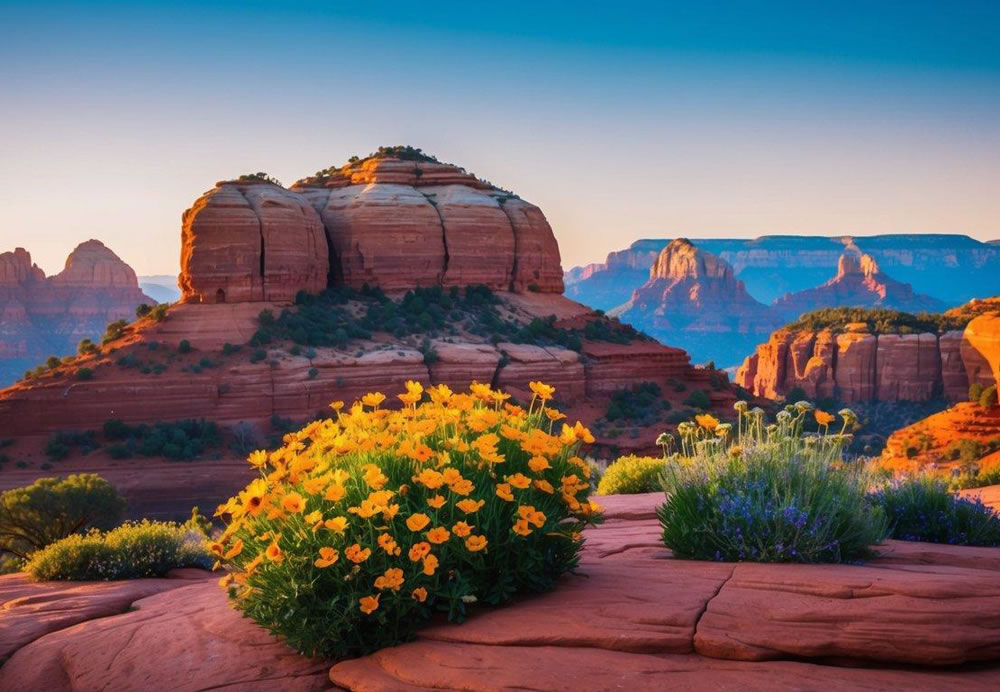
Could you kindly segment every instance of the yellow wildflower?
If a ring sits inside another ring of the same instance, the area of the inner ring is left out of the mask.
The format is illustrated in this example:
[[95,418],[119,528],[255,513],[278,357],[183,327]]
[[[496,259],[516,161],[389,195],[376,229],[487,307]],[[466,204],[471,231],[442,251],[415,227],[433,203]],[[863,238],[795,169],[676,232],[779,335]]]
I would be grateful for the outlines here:
[[529,387],[535,396],[536,396],[544,402],[550,400],[553,396],[555,391],[554,387],[545,384],[539,381],[530,381]]
[[385,395],[379,392],[365,394],[360,401],[364,405],[376,408],[386,399]]

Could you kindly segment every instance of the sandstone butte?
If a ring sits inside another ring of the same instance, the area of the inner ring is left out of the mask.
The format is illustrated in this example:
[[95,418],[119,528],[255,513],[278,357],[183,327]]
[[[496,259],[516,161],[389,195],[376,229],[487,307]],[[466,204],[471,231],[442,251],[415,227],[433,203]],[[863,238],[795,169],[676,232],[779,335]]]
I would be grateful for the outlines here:
[[963,330],[951,330],[940,333],[873,333],[865,322],[849,324],[841,331],[783,328],[774,332],[769,339],[745,359],[734,380],[757,396],[779,399],[794,388],[801,388],[809,398],[833,397],[845,402],[874,401],[927,401],[939,398],[957,401],[967,399],[969,383],[978,382],[986,386],[997,382],[1000,335],[1000,299],[984,299],[971,302],[944,314],[972,318]]
[[23,248],[0,254],[0,384],[5,384],[21,374],[29,364],[34,365],[51,355],[62,355],[75,352],[77,343],[83,338],[94,338],[103,333],[106,324],[117,319],[134,317],[135,308],[142,303],[155,304],[154,300],[143,294],[139,287],[134,271],[112,251],[97,240],[89,240],[77,246],[69,256],[62,271],[50,277],[31,261],[31,255]]
[[769,307],[753,298],[736,278],[730,265],[714,255],[698,248],[685,238],[672,240],[659,254],[649,270],[647,282],[634,290],[629,301],[608,313],[655,337],[666,339],[696,355],[701,360],[713,360],[724,366],[735,363],[764,336],[781,323]]
[[522,597],[503,608],[476,608],[460,626],[437,620],[418,633],[417,640],[349,661],[305,659],[231,608],[211,574],[179,569],[166,578],[104,583],[30,583],[21,575],[0,576],[0,661],[0,689],[48,691],[110,689],[126,692],[154,689],[320,690],[329,688],[372,691],[444,689],[645,690],[683,689],[994,690],[1000,686],[1000,560],[995,549],[887,541],[874,561],[861,565],[776,565],[675,560],[661,542],[654,510],[660,494],[601,497],[608,521],[587,531],[587,541],[577,573],[566,575],[552,593]]
[[[557,387],[559,400],[571,415],[590,422],[605,413],[610,395],[644,381],[655,381],[667,392],[673,382],[708,391],[715,406],[728,410],[735,396],[728,386],[713,387],[717,374],[691,366],[686,352],[644,338],[621,343],[584,339],[579,352],[556,346],[494,343],[487,334],[433,339],[438,358],[430,363],[412,342],[404,343],[387,333],[340,348],[291,349],[292,343],[269,344],[264,360],[250,361],[254,348],[225,352],[224,344],[245,344],[257,331],[259,312],[287,308],[299,291],[315,292],[329,285],[380,286],[397,299],[406,287],[487,283],[500,296],[505,314],[525,324],[535,317],[555,316],[555,326],[580,328],[592,321],[614,322],[561,295],[562,283],[558,244],[540,209],[453,166],[383,157],[365,160],[298,182],[288,190],[270,182],[250,179],[220,183],[196,201],[182,217],[181,298],[161,323],[147,317],[129,326],[121,339],[50,374],[0,390],[0,437],[42,439],[57,430],[98,429],[110,418],[135,424],[203,417],[229,426],[243,421],[266,426],[272,415],[303,422],[323,412],[332,400],[352,401],[369,391],[400,392],[408,379],[465,389],[472,380],[492,383],[528,400],[527,382],[540,379]],[[660,428],[615,444],[651,446]],[[93,378],[83,382],[74,375],[79,366],[93,369]],[[177,352],[182,340],[192,345],[190,353]],[[148,371],[155,365],[166,369],[159,374]],[[206,358],[212,367],[195,367]]]

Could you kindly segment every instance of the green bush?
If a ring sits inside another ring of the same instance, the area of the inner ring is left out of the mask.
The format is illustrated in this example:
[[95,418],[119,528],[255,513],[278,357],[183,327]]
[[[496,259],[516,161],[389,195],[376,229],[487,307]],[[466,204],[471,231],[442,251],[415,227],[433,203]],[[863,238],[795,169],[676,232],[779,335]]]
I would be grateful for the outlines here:
[[982,395],[984,388],[982,384],[978,382],[974,382],[969,385],[968,396],[969,401],[974,402],[979,402],[980,398]]
[[152,315],[153,319],[157,322],[162,322],[167,316],[170,307],[168,303],[164,303],[156,306],[152,311]]
[[661,412],[670,406],[668,401],[665,408],[661,388],[654,382],[641,382],[628,389],[621,390],[612,394],[605,417],[610,421],[624,420],[629,421],[634,421],[640,424],[650,424],[658,420]]
[[663,457],[641,457],[633,455],[629,455],[620,458],[608,466],[601,477],[597,487],[597,493],[601,495],[624,494],[635,494],[662,491],[663,487],[661,479],[666,463]]
[[46,455],[51,459],[60,460],[69,456],[73,449],[78,449],[84,456],[100,446],[93,431],[59,431],[50,436],[45,448]]
[[137,455],[148,457],[162,456],[174,461],[185,461],[193,459],[204,453],[207,449],[220,447],[221,441],[221,433],[216,423],[202,419],[192,419],[170,422],[162,422],[151,425],[143,424],[131,426],[118,419],[112,419],[105,422],[103,432],[106,440],[119,442],[108,448],[113,458],[124,459]]
[[997,385],[991,385],[983,390],[978,400],[980,406],[987,409],[995,407],[998,403],[997,390]]
[[136,307],[135,312],[136,317],[140,319],[148,315],[153,311],[153,307],[145,303],[143,303]]
[[192,348],[191,344],[188,340],[184,339],[179,342],[177,349],[179,353],[184,354],[191,352]]
[[88,381],[93,379],[94,372],[92,368],[85,367],[81,367],[76,370],[76,376],[78,380],[83,381]]
[[849,323],[865,323],[870,332],[878,334],[927,332],[940,334],[950,330],[963,329],[975,315],[976,309],[955,310],[944,313],[926,313],[913,314],[885,308],[866,308],[837,307],[822,309],[802,314],[797,320],[786,325],[787,329],[797,329],[813,331],[829,329],[835,332],[843,331]]
[[888,518],[893,538],[910,541],[923,541],[956,545],[993,546],[1000,545],[1000,515],[977,499],[961,498],[954,494],[943,481],[928,477],[915,477],[893,484],[871,495],[873,504],[881,509]]
[[79,342],[78,347],[78,353],[81,355],[87,355],[95,353],[98,351],[98,347],[93,343],[91,339],[84,339]]
[[846,436],[840,434],[802,435],[802,425],[811,407],[803,406],[780,412],[777,423],[766,427],[762,410],[747,411],[744,402],[737,402],[740,411],[735,442],[729,442],[733,431],[710,416],[697,416],[698,424],[684,423],[680,427],[682,453],[669,458],[664,475],[666,502],[658,511],[665,543],[678,557],[709,560],[773,562],[848,562],[872,556],[871,545],[883,541],[888,531],[884,513],[868,501],[867,494],[875,479],[872,467],[842,463]]
[[128,522],[105,533],[95,529],[83,534],[72,535],[55,542],[31,555],[25,565],[25,570],[35,580],[116,580],[163,576],[171,569],[181,567],[199,567],[208,569],[214,560],[209,552],[204,535],[179,524],[144,520],[137,523]]
[[129,325],[128,321],[124,319],[121,319],[108,324],[104,335],[102,338],[102,345],[105,345],[120,338],[124,333],[125,328]]
[[107,528],[119,522],[125,503],[112,485],[96,474],[79,474],[61,478],[41,478],[29,486],[9,490],[0,494],[0,552],[23,558],[57,540],[92,527]]
[[711,406],[711,400],[709,394],[703,390],[697,389],[698,390],[693,390],[683,402],[684,405],[694,408],[704,410],[708,410]]

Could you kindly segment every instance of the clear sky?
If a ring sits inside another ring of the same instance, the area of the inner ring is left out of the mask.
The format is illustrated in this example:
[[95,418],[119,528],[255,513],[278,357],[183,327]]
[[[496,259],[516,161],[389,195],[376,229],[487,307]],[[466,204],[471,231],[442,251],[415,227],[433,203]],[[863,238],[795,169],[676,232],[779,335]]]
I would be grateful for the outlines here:
[[24,245],[48,273],[58,270],[72,246],[92,236],[104,241],[142,274],[177,273],[181,211],[217,180],[263,169],[286,183],[384,144],[412,144],[521,194],[544,209],[559,239],[565,267],[596,260],[640,237],[911,232],[956,232],[982,239],[1000,239],[1000,1],[732,2],[450,2],[189,2],[46,2],[0,3],[0,251]]

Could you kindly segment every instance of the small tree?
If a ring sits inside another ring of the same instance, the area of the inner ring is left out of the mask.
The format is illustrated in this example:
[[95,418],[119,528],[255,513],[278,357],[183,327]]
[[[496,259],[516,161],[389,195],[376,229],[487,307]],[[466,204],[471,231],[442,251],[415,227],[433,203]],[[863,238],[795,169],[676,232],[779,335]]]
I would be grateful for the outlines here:
[[0,494],[0,554],[9,554],[21,559],[57,540],[93,527],[107,529],[119,523],[126,503],[111,484],[97,474],[79,474],[61,478],[41,478],[29,486],[9,490]]
[[143,303],[135,308],[135,314],[137,318],[142,318],[150,314],[153,309],[149,304]]
[[991,385],[983,389],[978,401],[981,407],[989,409],[998,405],[997,385]]

